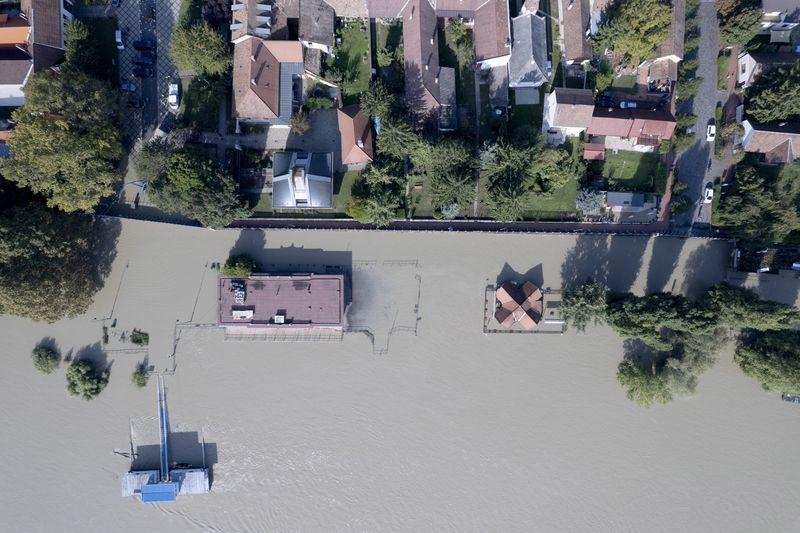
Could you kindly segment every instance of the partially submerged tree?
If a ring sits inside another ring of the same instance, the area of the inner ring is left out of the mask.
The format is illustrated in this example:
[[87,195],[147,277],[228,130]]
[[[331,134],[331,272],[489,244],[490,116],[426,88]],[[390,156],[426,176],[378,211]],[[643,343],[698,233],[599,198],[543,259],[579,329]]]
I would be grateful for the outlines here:
[[758,332],[742,337],[736,351],[735,360],[745,374],[761,383],[765,388],[778,392],[788,392],[795,393],[800,392],[800,348],[800,332],[792,330]]
[[112,193],[111,185],[117,180],[115,165],[121,154],[120,134],[117,127],[119,115],[119,97],[109,84],[70,69],[57,72],[48,69],[33,75],[25,85],[25,104],[11,115],[16,123],[14,135],[7,141],[14,157],[0,160],[0,170],[4,177],[45,197],[49,206],[68,212],[92,210],[101,198]]
[[143,361],[137,365],[131,376],[131,382],[139,388],[143,388],[147,385],[149,378],[146,365]]
[[725,283],[721,283],[711,288],[706,295],[707,304],[718,314],[721,322],[736,328],[744,328],[760,330],[775,330],[791,328],[800,321],[800,310],[795,307],[776,302],[763,300],[752,290],[738,287]]
[[618,365],[617,379],[626,390],[627,398],[644,407],[649,407],[656,403],[666,404],[670,402],[673,397],[666,378],[657,371],[654,364],[647,368],[630,359],[625,359]]
[[95,398],[104,390],[108,383],[110,374],[108,370],[98,371],[93,363],[87,360],[83,360],[73,362],[66,371],[67,389],[68,394],[72,396],[77,396],[85,400],[91,400]]
[[99,266],[101,260],[110,263],[113,252],[98,249],[101,239],[94,220],[87,216],[69,216],[37,204],[10,208],[0,214],[0,312],[50,322],[65,318],[71,318],[86,312],[96,291],[102,286],[104,271]]
[[248,255],[244,254],[240,254],[238,255],[230,256],[226,261],[223,267],[223,274],[227,276],[245,278],[249,277],[257,267],[256,261]]
[[574,287],[568,288],[562,294],[561,310],[563,319],[578,331],[584,332],[587,325],[592,324],[598,325],[604,322],[606,313],[608,290],[604,285],[590,280]]
[[51,374],[58,368],[61,360],[60,354],[56,351],[50,348],[42,346],[38,346],[32,350],[32,359],[34,368],[44,374]]
[[180,70],[191,71],[197,74],[218,75],[226,71],[232,63],[232,58],[228,44],[220,33],[206,23],[199,23],[188,26],[179,26],[173,32],[169,54],[171,59]]

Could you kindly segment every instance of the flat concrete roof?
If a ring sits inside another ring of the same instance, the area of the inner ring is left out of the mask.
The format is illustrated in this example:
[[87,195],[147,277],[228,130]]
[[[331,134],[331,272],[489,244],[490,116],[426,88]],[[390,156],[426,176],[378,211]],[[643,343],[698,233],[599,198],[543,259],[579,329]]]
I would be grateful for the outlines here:
[[[341,328],[343,324],[344,306],[344,275],[334,275],[301,274],[285,275],[253,274],[247,279],[221,276],[218,283],[219,293],[219,324],[223,326],[242,326],[252,328],[267,328],[316,327]],[[243,294],[236,286],[243,282],[244,286]]]

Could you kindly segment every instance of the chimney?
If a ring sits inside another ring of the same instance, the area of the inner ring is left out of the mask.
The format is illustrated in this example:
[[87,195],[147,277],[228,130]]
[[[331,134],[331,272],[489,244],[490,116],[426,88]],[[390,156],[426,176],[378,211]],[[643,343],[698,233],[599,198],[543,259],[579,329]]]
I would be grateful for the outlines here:
[[425,70],[427,71],[429,70],[429,66],[427,63],[425,66]]
[[439,76],[435,77],[434,81],[437,85],[439,82],[439,77],[437,77]]
[[251,79],[251,84],[254,85],[258,84],[256,83],[256,79],[254,78]]
[[364,147],[364,143],[362,139],[358,139],[357,142],[358,147],[363,149]]
[[430,40],[430,44],[433,45],[434,45],[434,37],[431,37]]
[[256,59],[255,55],[251,55],[250,58],[251,62],[255,62],[256,60]]

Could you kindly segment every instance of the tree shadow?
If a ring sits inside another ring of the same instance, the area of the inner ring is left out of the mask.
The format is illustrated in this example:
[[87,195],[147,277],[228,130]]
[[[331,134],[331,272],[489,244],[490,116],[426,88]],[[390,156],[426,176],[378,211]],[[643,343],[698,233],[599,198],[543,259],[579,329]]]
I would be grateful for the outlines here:
[[657,369],[663,365],[669,355],[669,352],[661,352],[654,349],[639,339],[627,339],[623,341],[623,360],[629,360],[635,362],[640,368],[647,369],[651,369],[654,365]]
[[88,361],[92,363],[98,371],[110,370],[113,362],[108,360],[107,353],[103,350],[100,342],[79,348],[72,357],[72,362],[84,361]]
[[711,244],[707,243],[692,252],[687,259],[683,268],[683,281],[681,290],[688,298],[700,298],[712,286],[720,281],[720,273],[726,271],[728,258],[723,254],[715,254]]
[[57,353],[60,354],[59,346],[54,337],[46,336],[41,339],[36,345],[37,348],[41,347],[46,348],[52,350]]
[[531,268],[526,273],[521,273],[517,271],[507,263],[505,263],[496,280],[496,285],[498,286],[507,281],[511,281],[520,284],[529,281],[542,288],[544,282],[543,269],[541,263]]
[[663,291],[673,291],[676,282],[673,282],[672,287],[665,287],[672,276],[679,260],[682,249],[685,244],[685,240],[665,237],[657,237],[653,239],[652,252],[648,268],[645,292],[647,293]]
[[579,235],[574,247],[568,251],[562,264],[561,271],[562,286],[566,288],[585,282],[589,279],[607,286],[612,290],[620,292],[629,292],[635,282],[641,269],[643,256],[648,242],[647,237],[588,235]]

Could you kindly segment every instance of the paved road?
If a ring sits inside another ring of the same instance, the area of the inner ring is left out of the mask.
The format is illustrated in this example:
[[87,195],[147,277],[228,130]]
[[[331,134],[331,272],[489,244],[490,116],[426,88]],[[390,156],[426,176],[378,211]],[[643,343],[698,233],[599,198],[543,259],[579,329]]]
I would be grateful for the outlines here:
[[680,180],[688,182],[689,186],[687,193],[695,202],[694,209],[673,219],[674,230],[694,234],[707,230],[710,222],[711,204],[702,204],[702,194],[706,185],[712,182],[714,177],[723,175],[723,163],[713,159],[713,144],[706,141],[706,127],[715,117],[715,109],[718,102],[724,101],[726,93],[717,91],[717,56],[719,48],[719,36],[715,5],[713,0],[703,0],[698,11],[701,38],[698,52],[699,66],[696,75],[703,78],[702,86],[693,101],[692,109],[678,108],[679,112],[692,112],[699,117],[696,126],[696,142],[680,156],[677,162],[678,175]]

